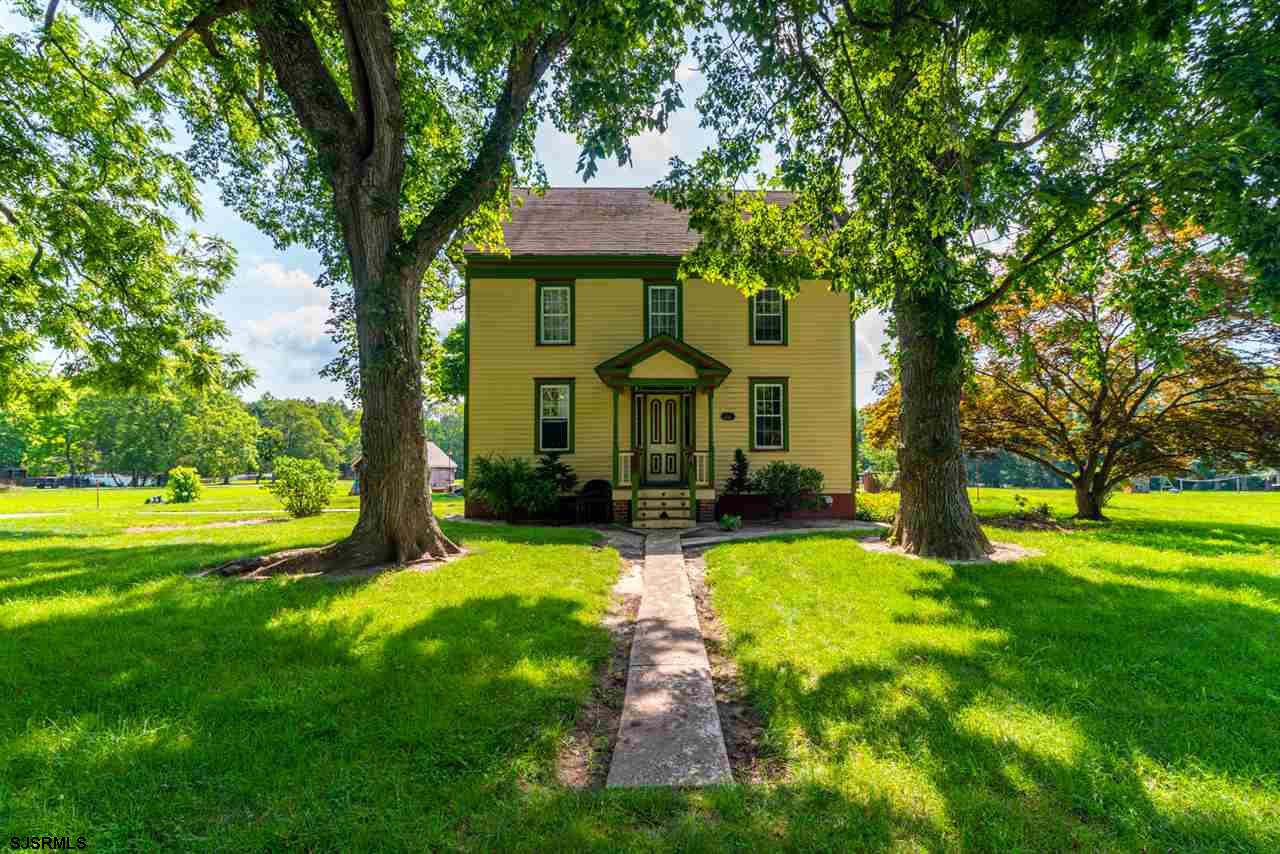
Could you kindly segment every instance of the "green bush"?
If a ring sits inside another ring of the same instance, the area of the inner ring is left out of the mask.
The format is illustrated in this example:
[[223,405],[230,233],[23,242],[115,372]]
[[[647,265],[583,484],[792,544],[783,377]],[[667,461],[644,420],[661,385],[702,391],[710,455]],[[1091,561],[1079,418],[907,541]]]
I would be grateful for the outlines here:
[[173,503],[190,503],[196,501],[199,497],[203,488],[199,472],[194,467],[180,466],[169,470],[167,482],[168,502]]
[[824,483],[823,475],[819,470],[781,461],[774,461],[752,474],[749,481],[751,492],[767,496],[776,519],[785,513],[802,508],[815,508],[820,506],[820,496]]
[[859,491],[856,496],[856,507],[855,518],[863,521],[880,522],[893,524],[899,504],[899,494],[895,492],[870,493],[863,491]]
[[497,515],[512,522],[522,515],[526,518],[537,516],[554,510],[558,506],[560,489],[554,480],[541,474],[528,460],[498,455],[477,458],[466,485],[467,494],[479,500]]
[[536,471],[538,476],[555,484],[559,493],[569,493],[574,490],[578,482],[578,477],[571,467],[562,461],[560,452],[549,452],[539,456]]
[[719,528],[723,531],[730,532],[740,530],[743,524],[743,520],[740,515],[728,514],[723,514],[719,520]]
[[729,494],[741,494],[747,492],[750,487],[749,461],[742,449],[738,448],[734,452],[733,462],[730,469],[730,474],[725,483],[725,492]]
[[279,499],[288,513],[295,517],[313,516],[321,512],[331,501],[337,477],[334,471],[317,460],[288,457],[276,457],[273,462],[275,479],[265,487]]

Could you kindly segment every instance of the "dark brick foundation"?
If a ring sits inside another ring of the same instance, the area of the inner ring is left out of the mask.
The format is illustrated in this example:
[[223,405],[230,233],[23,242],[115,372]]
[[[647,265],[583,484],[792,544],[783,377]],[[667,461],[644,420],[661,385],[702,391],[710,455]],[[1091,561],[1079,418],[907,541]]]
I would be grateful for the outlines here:
[[716,504],[715,500],[699,500],[697,508],[697,522],[708,522],[715,521],[716,517],[715,508],[716,510]]
[[[759,495],[722,495],[718,500],[715,511],[715,518],[727,514],[738,515],[748,520],[772,518],[772,512],[766,497]],[[812,510],[801,510],[786,514],[783,518],[796,519],[851,519],[854,513],[854,499],[852,493],[827,494],[831,501],[830,506]]]
[[630,500],[613,500],[613,522],[621,524],[628,524],[631,520],[631,504]]

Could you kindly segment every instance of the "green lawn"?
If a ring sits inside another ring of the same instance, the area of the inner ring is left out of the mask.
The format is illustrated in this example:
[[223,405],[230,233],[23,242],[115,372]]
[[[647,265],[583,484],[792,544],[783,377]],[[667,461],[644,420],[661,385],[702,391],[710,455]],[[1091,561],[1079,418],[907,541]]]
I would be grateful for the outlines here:
[[[61,515],[0,520],[0,821],[4,836],[86,835],[92,850],[398,850],[1047,849],[1276,849],[1280,836],[1280,496],[1121,496],[1110,510],[1116,523],[1063,534],[990,532],[1047,552],[1026,564],[953,570],[940,563],[868,556],[849,538],[825,536],[721,546],[707,555],[713,592],[754,699],[767,715],[769,742],[790,768],[783,784],[704,791],[574,792],[555,784],[554,756],[609,646],[599,622],[618,568],[616,553],[591,545],[590,533],[445,523],[473,554],[432,573],[399,572],[360,582],[190,580],[187,571],[230,557],[333,540],[351,528],[351,512],[244,527],[197,527],[238,517],[232,514],[193,515],[140,504],[148,491],[102,491],[102,512],[91,489],[0,493],[0,513],[55,512]],[[258,511],[277,506],[265,491],[213,486],[195,509]],[[457,499],[437,500],[440,515],[459,512]],[[125,533],[145,525],[182,526],[179,530]],[[984,488],[984,500],[1012,501]]]
[[[755,700],[766,714],[772,744],[789,758],[795,785],[817,788],[848,821],[847,834],[830,827],[810,831],[809,842],[991,850],[1116,849],[1280,850],[1280,494],[1120,495],[1108,510],[1114,523],[1065,533],[1020,533],[988,527],[991,537],[1040,549],[1045,556],[1014,565],[952,568],[939,562],[871,556],[847,538],[725,545],[707,555],[714,602],[731,634],[733,649]],[[984,505],[1012,507],[1011,491],[984,490]],[[1046,491],[1055,509],[1067,512],[1071,495]]]

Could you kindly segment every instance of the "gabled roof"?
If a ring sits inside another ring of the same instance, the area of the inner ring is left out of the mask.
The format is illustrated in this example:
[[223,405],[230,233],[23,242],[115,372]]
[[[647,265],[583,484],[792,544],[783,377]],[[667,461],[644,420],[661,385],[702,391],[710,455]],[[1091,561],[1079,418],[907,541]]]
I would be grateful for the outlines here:
[[428,440],[426,457],[428,468],[438,468],[449,467],[456,468],[454,461],[435,443]]
[[[541,197],[526,189],[514,189],[511,219],[504,224],[505,244],[512,256],[641,256],[678,258],[696,247],[701,237],[689,228],[687,214],[653,197],[648,188],[549,188]],[[767,192],[769,202],[784,203],[793,198],[790,192]],[[467,253],[486,258],[468,246]]]
[[[628,384],[632,367],[661,352],[665,352],[692,366],[697,373],[697,385],[714,387],[719,386],[732,370],[728,366],[689,344],[667,335],[659,335],[640,343],[600,363],[595,369],[597,374],[607,385],[616,386]],[[638,379],[635,383],[644,383]]]
[[[427,468],[443,468],[447,467],[456,468],[456,463],[437,445],[429,440],[426,442],[425,457]],[[361,455],[352,462],[352,467],[363,465],[363,455]]]

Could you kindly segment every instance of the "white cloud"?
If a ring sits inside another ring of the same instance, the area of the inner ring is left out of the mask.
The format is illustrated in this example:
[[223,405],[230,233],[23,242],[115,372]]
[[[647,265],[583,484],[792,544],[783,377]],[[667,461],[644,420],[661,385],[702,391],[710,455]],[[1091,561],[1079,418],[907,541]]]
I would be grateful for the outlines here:
[[320,305],[327,306],[329,299],[327,291],[317,286],[312,276],[304,270],[296,268],[287,268],[276,262],[271,261],[258,264],[242,276],[249,284],[287,293],[295,299],[309,305]]

